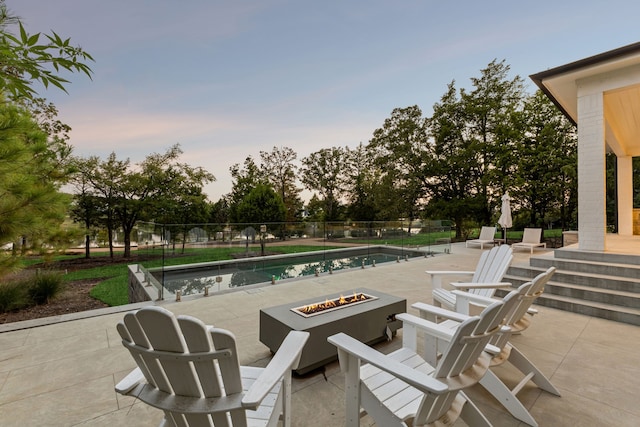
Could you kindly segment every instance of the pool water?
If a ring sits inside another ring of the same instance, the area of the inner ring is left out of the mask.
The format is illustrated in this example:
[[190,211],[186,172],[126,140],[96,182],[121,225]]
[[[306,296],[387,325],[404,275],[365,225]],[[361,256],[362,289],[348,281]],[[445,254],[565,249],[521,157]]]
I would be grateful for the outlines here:
[[276,259],[235,262],[231,261],[224,264],[219,264],[206,269],[190,269],[186,268],[178,271],[164,271],[164,287],[174,294],[179,289],[183,295],[189,295],[203,293],[205,288],[209,287],[209,292],[214,292],[262,283],[315,275],[316,271],[320,274],[354,268],[370,267],[374,265],[401,260],[407,257],[423,256],[422,252],[412,251],[401,256],[396,253],[384,253],[380,252],[348,256],[323,252],[313,253],[301,256]]

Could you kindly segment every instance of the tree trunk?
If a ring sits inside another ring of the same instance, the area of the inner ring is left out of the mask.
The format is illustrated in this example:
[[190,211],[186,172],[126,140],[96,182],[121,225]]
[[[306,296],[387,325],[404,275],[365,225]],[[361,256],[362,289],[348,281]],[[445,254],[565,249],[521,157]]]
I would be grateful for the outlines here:
[[131,254],[131,242],[130,231],[125,231],[124,234],[124,258],[130,258]]
[[107,227],[108,235],[109,249],[110,257],[111,258],[113,259],[114,255],[113,246],[113,230],[111,225],[110,225]]
[[91,235],[87,234],[85,236],[85,258],[88,259],[90,258],[90,236]]
[[454,219],[456,226],[455,225],[456,233],[455,239],[459,240],[463,238],[463,229],[462,218],[460,217],[461,218],[456,218]]

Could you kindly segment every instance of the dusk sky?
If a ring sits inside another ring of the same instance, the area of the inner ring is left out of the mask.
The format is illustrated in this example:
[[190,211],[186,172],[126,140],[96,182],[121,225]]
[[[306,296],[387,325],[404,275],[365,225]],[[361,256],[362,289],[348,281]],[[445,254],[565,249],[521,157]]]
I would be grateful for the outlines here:
[[204,188],[212,201],[231,191],[229,167],[251,155],[258,161],[260,151],[271,151],[275,145],[294,148],[300,159],[317,150],[337,146],[354,148],[361,142],[366,144],[394,109],[418,105],[427,117],[453,79],[458,88],[470,88],[470,81],[494,59],[503,60],[511,67],[511,76],[521,75],[531,93],[536,89],[529,75],[639,41],[640,1],[539,0],[535,2],[507,1],[249,0],[223,1],[215,0],[5,0],[10,10],[20,17],[30,33],[54,31],[81,46],[95,58],[93,81],[82,75],[64,75],[71,80],[67,94],[53,89],[39,92],[59,107],[61,119],[72,127],[71,140],[76,155],[107,157],[113,150],[119,158],[139,162],[148,154],[163,152],[177,142],[185,152],[181,161],[208,169],[218,180]]

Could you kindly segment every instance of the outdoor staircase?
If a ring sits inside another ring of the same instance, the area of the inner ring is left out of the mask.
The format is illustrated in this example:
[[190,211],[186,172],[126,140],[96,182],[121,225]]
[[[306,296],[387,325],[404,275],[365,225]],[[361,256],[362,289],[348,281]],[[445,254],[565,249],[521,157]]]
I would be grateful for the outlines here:
[[573,249],[561,248],[545,254],[531,257],[528,265],[512,265],[505,276],[504,280],[512,283],[516,287],[526,282],[551,266],[555,266],[557,270],[552,279],[545,287],[544,293],[537,300],[535,304],[636,325],[640,325],[640,256],[624,254],[587,252]]

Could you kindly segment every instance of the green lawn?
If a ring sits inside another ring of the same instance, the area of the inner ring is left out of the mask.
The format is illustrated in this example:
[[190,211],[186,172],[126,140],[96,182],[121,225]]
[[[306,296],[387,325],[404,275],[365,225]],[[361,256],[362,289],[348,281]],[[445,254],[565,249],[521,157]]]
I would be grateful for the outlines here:
[[[385,244],[401,246],[427,246],[436,244],[439,239],[446,238],[450,238],[453,242],[455,239],[455,230],[448,231],[413,234],[409,236],[405,235],[401,236],[365,239],[350,239],[349,242],[357,243],[380,244]],[[562,239],[562,229],[544,229],[543,233],[544,239]],[[507,237],[509,241],[518,241],[522,240],[523,230],[518,231],[508,230]],[[481,229],[477,229],[472,232],[470,238],[477,238]],[[495,238],[502,238],[502,230],[497,230]]]
[[[66,276],[66,280],[71,281],[85,279],[104,279],[90,292],[93,297],[102,301],[111,306],[123,305],[128,303],[128,265],[140,262],[145,267],[149,268],[173,265],[188,264],[233,259],[232,254],[243,252],[245,248],[237,247],[186,249],[184,255],[176,248],[176,255],[165,254],[163,258],[159,249],[155,249],[155,259],[139,262],[134,258],[117,262],[122,253],[115,253],[115,261],[107,265],[88,269],[82,269],[70,272]],[[416,235],[385,238],[361,239],[349,239],[349,243],[378,244],[386,244],[404,246],[426,246],[434,244],[438,238],[454,238],[455,232],[446,232],[421,233]],[[267,246],[267,252],[282,254],[326,250],[339,248],[340,246],[279,245],[272,243]],[[34,257],[23,258],[23,266],[36,266],[44,262],[44,258]],[[560,239],[562,235],[562,230],[544,230],[544,239]],[[508,241],[518,241],[522,239],[522,231],[508,231]],[[82,258],[83,254],[55,256],[54,261]],[[154,255],[153,251],[140,250],[133,253],[144,259],[146,255]],[[94,258],[107,257],[109,253],[97,252],[91,254]],[[495,237],[501,237],[501,233],[497,233]],[[252,247],[253,252],[260,248]]]
[[448,231],[425,233],[421,233],[408,235],[384,237],[375,237],[368,239],[357,239],[359,238],[349,239],[349,242],[356,243],[365,243],[375,245],[386,244],[400,246],[425,246],[434,245],[438,239],[447,238],[453,239],[455,236],[455,230]]
[[[128,303],[128,265],[138,263],[135,258],[124,260],[118,263],[118,257],[122,256],[121,252],[115,254],[114,263],[108,265],[87,269],[81,269],[67,273],[65,277],[69,281],[85,279],[105,279],[92,289],[91,296],[102,301],[111,306],[123,305]],[[152,260],[139,262],[147,268],[160,267],[164,265],[175,265],[217,261],[221,260],[232,259],[232,254],[243,252],[244,248],[232,247],[220,248],[186,249],[184,254],[170,255],[161,256],[160,252],[156,249],[158,257]],[[285,245],[279,246],[272,244],[267,246],[267,250],[271,253],[275,252],[281,254],[316,251],[340,248],[337,246],[301,246]],[[36,266],[44,261],[41,257],[24,258],[24,265]],[[58,261],[73,258],[82,258],[82,255],[55,256],[54,261]],[[109,254],[101,252],[92,254],[92,257],[105,257]],[[153,252],[135,252],[139,256],[146,255]],[[260,250],[255,248],[251,250]]]

